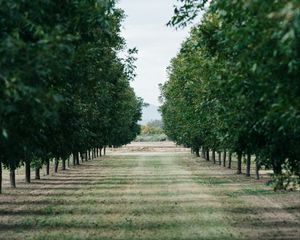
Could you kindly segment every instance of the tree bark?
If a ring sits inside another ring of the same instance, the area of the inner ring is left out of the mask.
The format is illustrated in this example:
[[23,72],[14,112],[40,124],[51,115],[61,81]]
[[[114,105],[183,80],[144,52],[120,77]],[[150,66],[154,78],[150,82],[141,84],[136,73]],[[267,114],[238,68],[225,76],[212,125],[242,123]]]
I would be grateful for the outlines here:
[[223,160],[223,167],[226,167],[226,151],[224,151]]
[[79,152],[76,152],[75,157],[76,155],[76,165],[80,165],[79,158]]
[[196,148],[195,151],[196,156],[199,157],[200,157],[200,149],[198,148]]
[[2,192],[2,163],[0,159],[0,195]]
[[62,170],[66,170],[66,159],[62,159]]
[[102,157],[102,149],[104,148],[101,148],[99,149],[100,157]]
[[10,182],[11,188],[16,188],[16,183],[15,174],[15,170],[14,169],[10,169]]
[[207,148],[206,153],[206,160],[209,161],[210,161],[209,148]]
[[74,151],[72,154],[73,162],[73,166],[77,165],[76,164],[76,153]]
[[255,163],[256,161],[256,179],[259,180],[260,178],[260,174],[259,173],[260,167],[258,162],[256,158]]
[[48,159],[46,163],[46,175],[49,175],[50,173],[50,160]]
[[56,157],[55,159],[55,163],[54,172],[57,173],[58,171],[59,161]]
[[88,152],[89,160],[91,160],[91,152],[89,148]]
[[70,157],[69,155],[67,162],[68,169],[70,166]]
[[251,163],[251,154],[247,154],[246,159],[246,176],[249,177],[250,177]]
[[38,180],[40,179],[40,169],[41,168],[37,167],[35,169],[35,179]]
[[242,172],[242,153],[238,153],[238,154],[237,158],[238,156],[237,163],[237,174],[241,174]]
[[230,151],[228,161],[228,168],[231,169],[232,158],[232,154]]
[[106,147],[104,147],[103,152],[104,157],[106,154]]
[[25,181],[26,183],[30,183],[31,181],[31,172],[30,165],[30,161],[26,160],[28,161],[25,161]]
[[218,164],[221,165],[221,153],[222,152],[218,151]]
[[213,163],[216,164],[215,149],[214,151],[213,149],[212,154]]

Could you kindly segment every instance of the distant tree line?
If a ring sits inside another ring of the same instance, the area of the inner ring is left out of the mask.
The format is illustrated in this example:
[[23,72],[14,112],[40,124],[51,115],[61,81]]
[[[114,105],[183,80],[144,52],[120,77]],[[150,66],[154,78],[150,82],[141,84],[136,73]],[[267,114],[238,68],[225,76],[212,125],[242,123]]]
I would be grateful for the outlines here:
[[[166,134],[176,142],[191,148],[198,156],[201,148],[206,159],[231,167],[232,154],[237,155],[237,174],[242,172],[242,156],[245,156],[246,166],[246,175],[250,177],[251,157],[255,159],[257,175],[261,166],[274,171],[275,189],[285,189],[293,178],[299,184],[300,168],[300,16],[300,6],[298,0],[271,1],[252,1],[248,0],[230,1],[212,0],[208,6],[205,0],[180,1],[181,5],[175,8],[175,15],[168,24],[179,27],[186,25],[204,10],[205,12],[200,23],[192,28],[190,35],[182,45],[180,52],[171,62],[169,69],[169,80],[161,87],[162,113]],[[218,152],[219,158],[215,159]]]
[[140,136],[139,134],[135,140],[135,141],[140,142],[155,142],[166,141],[167,139],[167,137],[165,133],[164,134],[163,123],[161,120],[152,120],[143,125],[141,125],[141,129]]
[[79,157],[86,159],[96,156],[96,149],[103,149],[107,146],[120,146],[133,140],[139,132],[140,128],[137,122],[141,117],[142,100],[136,96],[129,83],[134,77],[135,49],[128,51],[128,56],[124,58],[119,57],[119,52],[125,48],[125,41],[120,35],[121,23],[124,15],[122,10],[115,7],[115,0],[100,0],[80,1],[74,0],[26,1],[0,1],[0,180],[0,193],[3,167],[10,170],[11,187],[15,187],[15,170],[25,164],[26,182],[30,183],[30,169],[35,166],[36,172],[36,177],[39,178],[39,171],[45,163],[49,175],[49,162],[54,160],[56,172],[60,162],[64,170],[66,167],[66,160],[73,154],[74,165],[79,164]]

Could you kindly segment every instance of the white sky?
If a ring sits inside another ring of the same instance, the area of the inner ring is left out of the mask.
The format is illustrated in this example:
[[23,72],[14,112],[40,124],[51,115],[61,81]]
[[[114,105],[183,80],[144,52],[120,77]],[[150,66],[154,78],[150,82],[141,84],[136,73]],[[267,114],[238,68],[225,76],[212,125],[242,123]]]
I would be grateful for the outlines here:
[[145,100],[145,102],[158,106],[159,104],[158,98],[160,94],[158,84],[167,81],[167,76],[166,69],[170,62],[171,58],[175,57],[180,48],[182,42],[188,35],[188,29],[178,30],[166,26],[166,23],[169,21],[173,14],[173,6],[176,2],[176,0],[120,0],[119,7],[122,8],[127,16],[123,25],[124,27],[122,35],[126,39],[128,47],[131,48],[135,47],[139,50],[137,64],[137,76],[134,82],[131,84],[134,88],[137,95]]

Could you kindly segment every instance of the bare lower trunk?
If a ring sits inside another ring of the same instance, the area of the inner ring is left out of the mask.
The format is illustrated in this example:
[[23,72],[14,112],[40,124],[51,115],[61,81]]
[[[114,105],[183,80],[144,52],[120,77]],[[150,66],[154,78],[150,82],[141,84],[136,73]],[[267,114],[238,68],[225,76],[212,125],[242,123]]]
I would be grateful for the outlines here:
[[231,169],[232,158],[232,154],[230,151],[228,161],[228,168]]
[[30,165],[30,161],[26,161],[25,164],[25,181],[26,183],[30,183],[31,181],[31,172]]
[[214,151],[213,149],[212,154],[213,163],[216,164],[215,149]]
[[62,170],[66,170],[66,160],[64,159],[62,159]]
[[46,165],[46,175],[49,175],[50,173],[50,160],[47,160]]
[[249,177],[250,177],[251,163],[251,155],[249,154],[247,154],[246,161],[246,176]]
[[102,157],[102,149],[104,148],[101,148],[99,149],[100,157]]
[[41,168],[37,167],[35,169],[35,179],[38,180],[40,179],[40,169]]
[[256,179],[259,180],[260,178],[259,169],[260,171],[260,166],[257,160],[257,158],[255,162],[256,162]]
[[223,160],[223,167],[226,167],[226,151],[224,151]]
[[91,152],[89,148],[88,153],[88,157],[90,161],[91,159]]
[[67,160],[67,165],[69,169],[70,166],[70,155]]
[[200,150],[201,149],[197,148],[195,150],[194,148],[196,156],[199,157],[200,157]]
[[73,162],[73,166],[77,165],[76,164],[76,153],[74,151],[72,154]]
[[10,182],[11,188],[16,188],[16,182],[15,175],[15,171],[16,170],[12,169],[10,171]]
[[0,195],[2,192],[2,163],[0,159]]
[[57,173],[58,171],[59,161],[56,157],[55,159],[55,163],[54,172]]
[[206,160],[209,161],[210,161],[209,148],[206,150]]
[[238,153],[237,166],[237,174],[241,174],[242,172],[242,154],[240,153]]
[[80,165],[79,158],[79,152],[76,152],[76,165]]
[[85,155],[85,161],[88,161],[88,152],[86,150]]
[[104,157],[106,154],[106,147],[104,147],[103,152]]
[[221,164],[221,152],[219,150],[218,155],[218,162],[220,166]]

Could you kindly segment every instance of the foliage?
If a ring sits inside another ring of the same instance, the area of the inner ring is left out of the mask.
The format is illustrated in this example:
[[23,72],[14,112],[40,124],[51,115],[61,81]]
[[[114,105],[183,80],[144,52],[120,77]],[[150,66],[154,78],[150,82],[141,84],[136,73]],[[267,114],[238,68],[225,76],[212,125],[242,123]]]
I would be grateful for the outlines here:
[[166,141],[167,139],[167,137],[163,129],[163,124],[161,120],[152,120],[146,124],[141,126],[141,130],[140,135],[139,134],[135,140],[135,141],[140,142],[151,142]]
[[[300,143],[300,91],[299,72],[300,7],[298,1],[275,1],[267,2],[243,0],[239,1],[229,1],[213,0],[210,4],[200,23],[192,29],[190,36],[183,44],[180,52],[172,61],[169,70],[169,81],[161,87],[163,105],[161,109],[167,135],[177,142],[196,149],[203,147],[220,151],[225,149],[233,153],[255,155],[259,166],[265,166],[274,170],[274,174],[280,179],[284,172],[289,171],[291,176],[300,177],[299,147]],[[177,26],[188,23],[205,7],[205,1],[182,1],[182,6],[175,9],[175,15],[170,24]]]
[[141,118],[142,99],[136,97],[134,92],[129,83],[134,77],[135,49],[129,50],[127,58],[121,59],[117,54],[125,49],[125,41],[120,36],[121,23],[123,18],[123,11],[115,7],[115,0],[69,1],[0,1],[0,143],[0,160],[5,166],[13,171],[23,163],[39,166],[46,161],[53,158],[60,159],[67,159],[71,153],[85,152],[93,148],[102,148],[108,145],[118,146],[132,141],[140,131],[137,122]]

